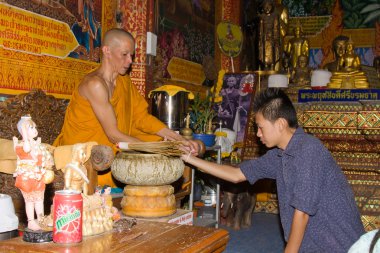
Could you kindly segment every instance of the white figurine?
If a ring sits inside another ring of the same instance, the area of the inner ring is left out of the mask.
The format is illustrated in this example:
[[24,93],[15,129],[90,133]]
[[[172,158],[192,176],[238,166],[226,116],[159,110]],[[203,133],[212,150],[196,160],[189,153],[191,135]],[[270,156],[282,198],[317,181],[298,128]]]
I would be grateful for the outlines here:
[[35,123],[32,120],[30,116],[22,116],[17,125],[18,130],[22,136],[22,140],[20,141],[15,137],[13,137],[14,147],[17,157],[17,166],[14,175],[16,178],[15,186],[20,189],[24,198],[26,211],[28,222],[28,228],[32,230],[37,230],[41,229],[38,223],[35,219],[34,212],[36,212],[38,218],[42,218],[44,215],[44,198],[45,184],[53,181],[54,175],[52,168],[54,164],[52,156],[41,143],[40,137],[35,140],[38,134]]

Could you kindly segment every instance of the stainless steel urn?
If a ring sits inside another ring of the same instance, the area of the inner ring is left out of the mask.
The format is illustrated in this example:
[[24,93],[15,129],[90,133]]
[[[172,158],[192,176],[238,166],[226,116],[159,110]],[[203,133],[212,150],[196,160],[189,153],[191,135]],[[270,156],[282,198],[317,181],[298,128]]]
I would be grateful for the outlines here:
[[175,131],[179,130],[185,126],[185,119],[187,114],[188,104],[188,92],[184,91],[179,91],[174,95],[170,96],[166,91],[152,91],[151,93],[152,111],[152,115],[156,116],[159,119],[164,123],[171,129]]

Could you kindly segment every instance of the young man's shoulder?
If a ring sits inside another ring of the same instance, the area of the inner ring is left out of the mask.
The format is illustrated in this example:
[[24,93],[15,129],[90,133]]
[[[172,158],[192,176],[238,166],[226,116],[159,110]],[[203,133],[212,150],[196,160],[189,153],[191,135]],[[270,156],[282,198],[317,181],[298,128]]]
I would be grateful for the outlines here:
[[298,139],[306,141],[319,141],[319,139],[313,135],[306,132],[304,130],[302,127],[298,127],[295,132],[294,136]]
[[309,147],[319,148],[324,146],[320,140],[316,137],[308,133],[304,132],[302,128],[298,128],[295,133],[294,136],[294,145],[299,147],[303,149]]

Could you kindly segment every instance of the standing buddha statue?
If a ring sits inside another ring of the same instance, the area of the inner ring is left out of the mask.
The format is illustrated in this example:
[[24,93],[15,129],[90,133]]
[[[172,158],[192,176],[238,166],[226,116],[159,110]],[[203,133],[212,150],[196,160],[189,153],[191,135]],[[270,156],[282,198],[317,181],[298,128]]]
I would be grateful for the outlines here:
[[280,70],[280,52],[282,47],[281,43],[280,34],[280,23],[278,14],[274,10],[274,5],[273,1],[269,0],[264,0],[262,6],[263,12],[260,16],[259,35],[259,60],[261,64],[265,70]]
[[294,28],[293,31],[294,37],[290,39],[289,40],[285,48],[285,52],[288,58],[289,56],[290,60],[290,64],[292,69],[296,69],[299,56],[303,55],[309,57],[309,43],[308,39],[302,36],[302,29],[301,24],[298,23]]
[[282,6],[282,0],[276,0],[275,5],[275,9],[279,16],[280,22],[280,33],[283,41],[287,33],[288,27],[289,15],[287,7],[286,8],[283,4]]

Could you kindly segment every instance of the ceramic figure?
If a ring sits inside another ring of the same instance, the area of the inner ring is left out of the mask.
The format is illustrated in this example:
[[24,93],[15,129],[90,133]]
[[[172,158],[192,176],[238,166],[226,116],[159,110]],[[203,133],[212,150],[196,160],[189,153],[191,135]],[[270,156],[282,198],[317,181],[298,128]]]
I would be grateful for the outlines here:
[[[52,156],[42,144],[40,138],[35,139],[38,135],[36,124],[33,122],[31,117],[28,115],[22,117],[18,123],[17,128],[23,138],[20,142],[17,137],[13,137],[14,147],[17,157],[17,166],[14,175],[16,178],[15,186],[20,189],[24,198],[27,218],[28,220],[28,228],[31,230],[40,230],[41,227],[33,214],[36,212],[38,220],[44,216],[44,198],[45,184],[51,182],[54,178],[52,168],[54,164]],[[44,179],[49,176],[50,181]]]
[[66,190],[72,190],[82,192],[86,196],[88,192],[88,186],[89,180],[87,177],[87,172],[86,168],[84,164],[87,159],[86,154],[86,144],[82,143],[77,144],[73,145],[72,152],[72,159],[70,163],[66,165],[64,176],[65,183],[64,188]]

